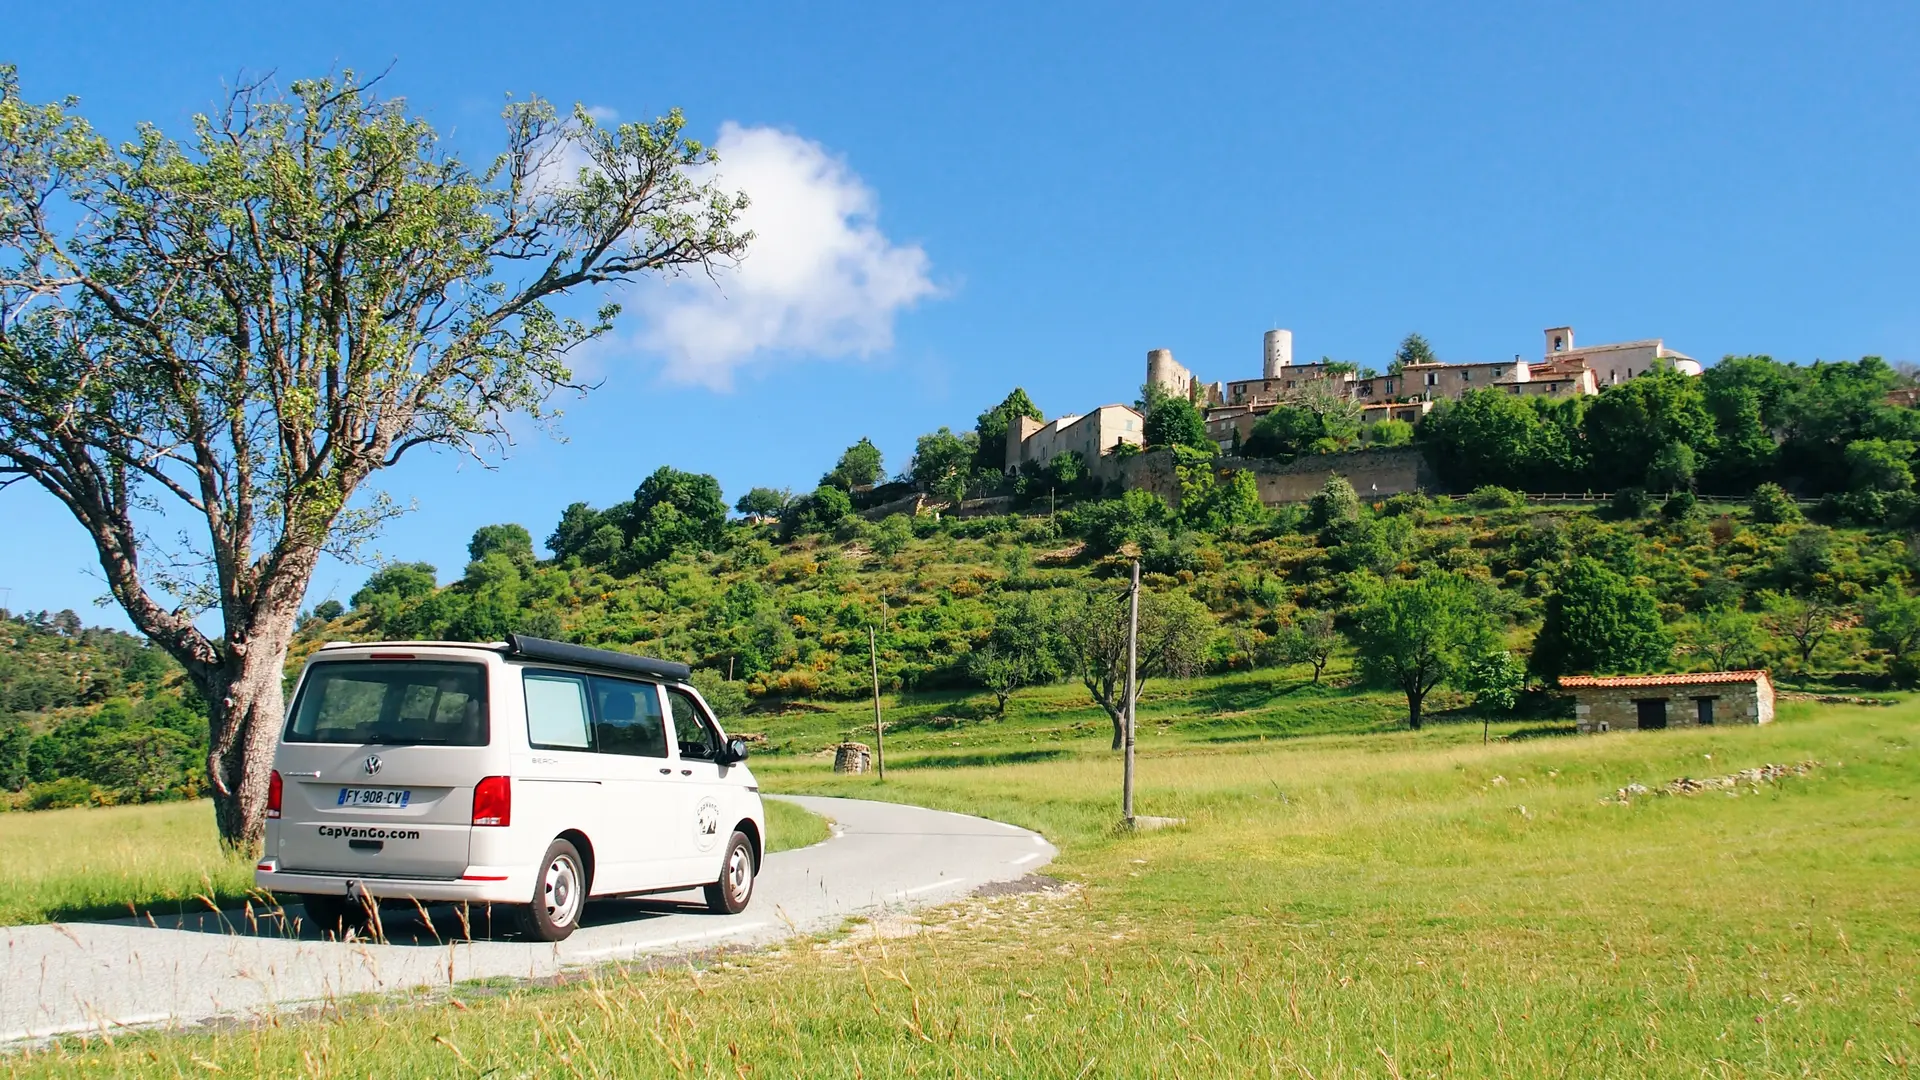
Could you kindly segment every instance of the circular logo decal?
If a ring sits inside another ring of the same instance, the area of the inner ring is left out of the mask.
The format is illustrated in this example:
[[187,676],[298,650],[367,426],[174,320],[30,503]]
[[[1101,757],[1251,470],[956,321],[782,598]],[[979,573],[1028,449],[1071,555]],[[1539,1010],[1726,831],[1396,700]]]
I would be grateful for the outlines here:
[[701,800],[697,808],[694,823],[696,844],[702,852],[713,850],[717,842],[720,825],[720,814],[717,802],[711,798]]

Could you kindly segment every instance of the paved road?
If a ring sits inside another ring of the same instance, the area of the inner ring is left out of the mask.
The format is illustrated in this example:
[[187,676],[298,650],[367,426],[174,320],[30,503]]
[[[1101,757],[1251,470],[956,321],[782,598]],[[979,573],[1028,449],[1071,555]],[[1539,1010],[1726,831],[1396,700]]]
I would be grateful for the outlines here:
[[1051,861],[1056,850],[1037,834],[985,819],[894,804],[798,796],[792,800],[837,822],[836,837],[818,845],[768,856],[748,910],[726,918],[693,910],[698,894],[591,904],[579,930],[559,944],[490,939],[476,927],[477,940],[443,943],[438,936],[458,933],[452,908],[428,908],[431,928],[415,915],[389,910],[382,914],[389,942],[377,945],[294,938],[277,919],[251,928],[232,912],[151,924],[129,920],[0,928],[0,1043],[72,1032],[191,1023],[217,1017],[244,1017],[345,994],[429,988],[481,977],[548,977],[568,967],[646,955],[755,944],[837,928],[847,916],[943,903],[986,883],[1016,879]]

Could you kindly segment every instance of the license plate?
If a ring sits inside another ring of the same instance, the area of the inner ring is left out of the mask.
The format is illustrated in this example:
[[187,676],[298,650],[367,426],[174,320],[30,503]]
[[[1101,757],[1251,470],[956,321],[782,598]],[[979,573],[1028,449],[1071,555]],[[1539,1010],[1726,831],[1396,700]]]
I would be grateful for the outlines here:
[[357,806],[403,808],[410,804],[411,794],[410,789],[349,787],[340,789],[336,806],[343,807]]

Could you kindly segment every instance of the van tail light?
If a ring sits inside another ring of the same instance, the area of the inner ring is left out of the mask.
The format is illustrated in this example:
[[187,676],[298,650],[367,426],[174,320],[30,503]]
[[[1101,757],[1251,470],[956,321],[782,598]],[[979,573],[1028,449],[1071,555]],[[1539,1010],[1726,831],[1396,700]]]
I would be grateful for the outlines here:
[[281,774],[275,769],[270,774],[267,802],[266,817],[270,819],[279,819],[282,815],[283,791],[283,780]]
[[472,818],[472,825],[505,827],[511,824],[511,795],[510,778],[506,776],[489,776],[480,780],[474,788]]

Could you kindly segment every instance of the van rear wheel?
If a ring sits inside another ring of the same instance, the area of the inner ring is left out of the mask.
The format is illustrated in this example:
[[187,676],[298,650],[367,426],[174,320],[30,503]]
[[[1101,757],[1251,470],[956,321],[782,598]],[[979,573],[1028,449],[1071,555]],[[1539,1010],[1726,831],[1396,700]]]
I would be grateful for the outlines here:
[[357,897],[343,895],[309,894],[298,898],[305,910],[307,922],[322,932],[334,934],[342,938],[350,931],[361,935],[369,927],[370,915],[366,904]]
[[520,927],[526,935],[545,941],[556,942],[566,939],[576,928],[587,897],[588,881],[583,862],[576,848],[569,841],[557,839],[548,849],[541,863],[531,903],[517,912]]
[[705,897],[709,910],[716,914],[737,914],[748,906],[753,892],[756,869],[751,842],[744,832],[734,831],[729,843],[719,879],[705,887]]

